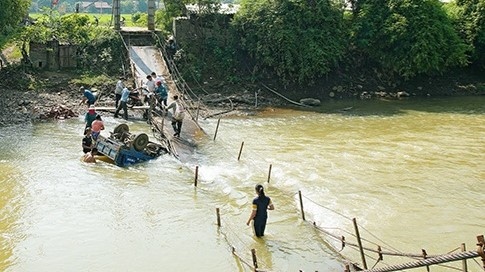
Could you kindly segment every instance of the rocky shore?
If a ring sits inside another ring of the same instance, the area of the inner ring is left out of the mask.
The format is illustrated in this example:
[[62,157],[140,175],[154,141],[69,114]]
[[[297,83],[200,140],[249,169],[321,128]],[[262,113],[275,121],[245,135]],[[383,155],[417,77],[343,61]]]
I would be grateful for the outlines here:
[[[0,70],[0,127],[5,126],[36,121],[74,118],[85,113],[87,106],[78,104],[82,98],[82,93],[78,90],[81,85],[90,88],[95,88],[103,93],[99,103],[103,105],[112,105],[114,98],[113,88],[116,82],[107,82],[106,78],[91,85],[80,83],[79,75],[59,72],[26,73],[17,68]],[[205,106],[200,114],[205,118],[218,117],[222,115],[251,115],[255,110],[269,106],[279,106],[300,105],[318,106],[320,102],[319,96],[326,94],[327,99],[339,99],[343,96],[353,99],[390,99],[417,95],[403,91],[393,92],[371,87],[366,89],[380,90],[373,92],[362,90],[356,93],[349,92],[344,95],[332,86],[321,86],[320,90],[303,92],[296,94],[289,93],[290,99],[275,92],[269,87],[262,91],[259,87],[254,85],[228,87],[221,83],[215,86],[206,86],[215,92],[210,94],[205,93],[194,99],[199,99]],[[428,84],[425,89],[432,95],[485,95],[485,84],[482,77],[470,77],[468,78],[444,78]],[[419,94],[422,82],[412,82],[417,86],[406,86],[405,90],[416,90]],[[295,100],[290,100],[292,95]]]
[[[57,73],[45,73],[33,75],[22,73],[18,71],[10,72],[1,71],[0,76],[0,127],[16,124],[47,120],[60,120],[74,118],[85,113],[87,106],[79,104],[82,98],[82,94],[79,90],[80,84],[76,83],[72,83],[72,79],[69,74]],[[228,95],[214,94],[201,98],[206,101],[205,113],[205,117],[216,116],[220,113],[226,113],[237,114],[242,112],[246,112],[247,109],[254,110],[254,94],[246,92],[235,95]],[[114,82],[99,82],[101,83],[86,87],[94,88],[103,93],[98,104],[105,105],[112,105],[114,102]],[[260,106],[282,104],[278,99],[274,99],[259,97]]]

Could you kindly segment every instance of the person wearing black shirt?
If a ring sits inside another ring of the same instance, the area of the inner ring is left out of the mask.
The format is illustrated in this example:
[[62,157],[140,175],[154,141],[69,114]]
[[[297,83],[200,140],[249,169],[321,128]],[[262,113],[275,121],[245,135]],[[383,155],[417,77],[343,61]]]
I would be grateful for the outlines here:
[[264,236],[265,229],[268,215],[267,214],[267,210],[274,210],[274,206],[272,203],[270,198],[265,195],[264,189],[262,185],[259,184],[255,186],[255,190],[258,195],[257,197],[253,199],[252,204],[252,211],[250,216],[246,224],[249,226],[250,222],[254,220],[253,226],[255,234],[258,238]]

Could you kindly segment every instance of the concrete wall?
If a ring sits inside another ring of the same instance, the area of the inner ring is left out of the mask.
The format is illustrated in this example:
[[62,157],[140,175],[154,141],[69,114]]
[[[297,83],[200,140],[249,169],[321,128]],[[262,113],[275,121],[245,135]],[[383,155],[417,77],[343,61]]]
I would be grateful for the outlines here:
[[53,40],[45,44],[41,43],[31,42],[30,45],[30,51],[29,53],[31,62],[33,67],[38,69],[45,70],[54,70],[66,68],[73,68],[77,67],[77,60],[76,56],[77,46],[73,45],[60,45],[57,41]]

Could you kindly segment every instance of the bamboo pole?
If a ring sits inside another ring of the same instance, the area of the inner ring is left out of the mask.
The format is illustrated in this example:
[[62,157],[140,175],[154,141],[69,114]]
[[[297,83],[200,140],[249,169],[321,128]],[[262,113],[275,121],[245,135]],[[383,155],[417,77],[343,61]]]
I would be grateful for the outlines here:
[[256,250],[255,249],[251,249],[252,261],[253,261],[254,271],[257,271],[258,266],[256,254]]
[[382,261],[383,260],[383,256],[381,246],[379,246],[377,247],[378,255],[378,261]]
[[302,219],[305,221],[306,221],[305,218],[304,210],[303,205],[302,195],[300,189],[298,192],[299,196],[300,206],[302,215]]
[[213,140],[215,141],[216,139],[217,133],[219,128],[220,122],[221,119],[219,117],[217,124]]
[[270,164],[269,169],[267,183],[271,182],[270,181],[272,168],[272,164]]
[[[427,255],[428,255],[425,249],[422,249],[423,260],[426,259],[427,259]],[[427,272],[430,272],[430,266],[426,266],[426,268]]]
[[197,187],[198,179],[198,172],[199,166],[196,166],[195,173],[194,182],[194,186]]
[[239,153],[237,161],[238,160],[239,161],[241,156],[244,144],[244,140],[241,144],[240,150]]
[[220,209],[218,208],[216,208],[217,222],[218,227],[221,227],[220,211]]
[[477,247],[478,245],[477,251],[481,258],[484,270],[485,270],[485,240],[483,235],[479,235],[478,237],[477,235],[477,242],[478,240]]
[[200,107],[200,100],[199,98],[197,106],[196,119],[195,121],[198,122],[199,113]]
[[356,236],[358,244],[361,257],[363,263],[364,269],[366,269],[368,268],[366,262],[364,251],[362,244],[362,243],[358,227],[357,223],[356,218],[353,218],[353,223],[356,234]]
[[[467,266],[467,260],[465,259],[463,260],[462,261],[462,270],[463,272],[467,272],[468,271]],[[466,247],[465,243],[462,243],[461,246],[461,250],[462,252],[466,252]]]

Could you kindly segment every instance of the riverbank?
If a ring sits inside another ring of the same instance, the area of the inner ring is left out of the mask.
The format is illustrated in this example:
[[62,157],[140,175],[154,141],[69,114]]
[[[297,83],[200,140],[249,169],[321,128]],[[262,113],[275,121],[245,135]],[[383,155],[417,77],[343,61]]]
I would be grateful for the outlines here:
[[[0,70],[0,112],[0,126],[4,126],[35,121],[42,121],[56,119],[64,119],[76,117],[85,113],[86,109],[86,105],[79,105],[83,94],[78,90],[82,86],[96,90],[102,94],[97,104],[106,105],[111,105],[114,101],[114,94],[113,92],[117,79],[113,79],[111,83],[105,77],[97,81],[93,81],[89,84],[83,84],[80,75],[67,72],[25,72],[18,68],[10,68]],[[209,103],[211,107],[206,109],[206,115],[216,115],[226,110],[224,108],[229,107],[227,98],[231,98],[235,101],[231,103],[234,111],[245,109],[254,109],[254,104],[251,100],[253,93],[240,93],[236,96],[224,96],[216,94],[211,95],[208,99],[212,101],[221,100],[217,102]],[[283,104],[275,99],[266,99],[263,95],[260,99],[260,105]],[[125,83],[132,81],[132,79],[127,79]]]
[[[201,94],[197,98],[205,104],[205,117],[212,117],[226,114],[247,115],[259,108],[270,106],[275,107],[286,107],[299,103],[302,98],[308,98],[317,99],[323,102],[330,99],[399,99],[417,96],[442,96],[485,95],[485,78],[479,73],[461,72],[432,78],[430,77],[388,86],[376,79],[364,81],[358,84],[346,80],[352,77],[332,77],[305,89],[295,87],[283,89],[275,83],[271,84],[250,83],[235,85],[228,85],[223,82],[211,81],[207,82],[204,87],[204,92],[197,92],[199,88],[193,88],[196,93]],[[0,126],[36,121],[71,118],[85,113],[86,106],[78,104],[83,97],[79,90],[80,85],[96,89],[104,93],[99,102],[106,105],[113,103],[114,96],[113,91],[116,80],[105,76],[97,80],[93,80],[89,83],[83,82],[82,75],[70,72],[24,72],[21,68],[9,67],[0,70]],[[279,96],[276,92],[284,93],[284,97]],[[57,114],[63,110],[66,114]]]

